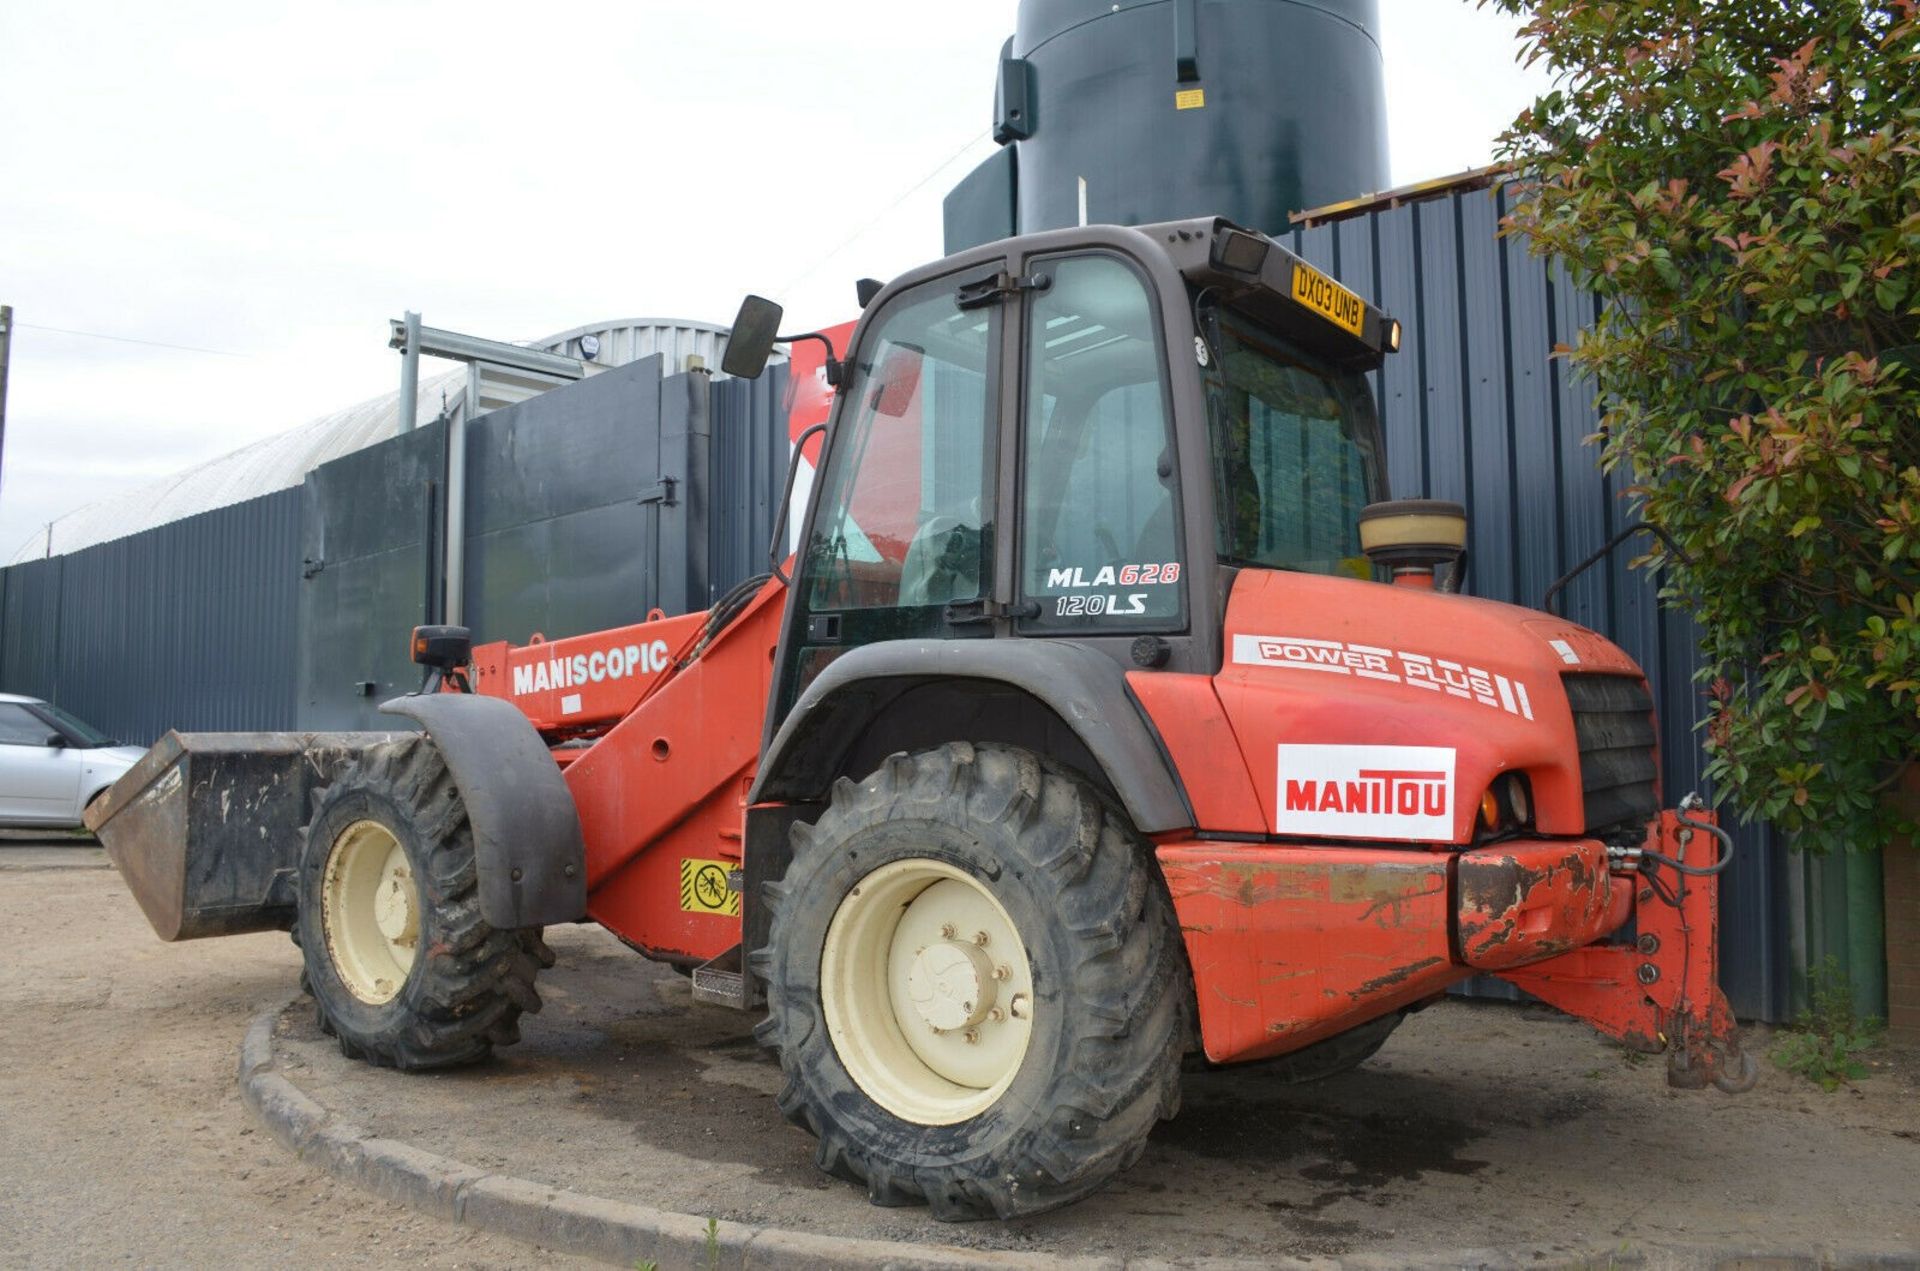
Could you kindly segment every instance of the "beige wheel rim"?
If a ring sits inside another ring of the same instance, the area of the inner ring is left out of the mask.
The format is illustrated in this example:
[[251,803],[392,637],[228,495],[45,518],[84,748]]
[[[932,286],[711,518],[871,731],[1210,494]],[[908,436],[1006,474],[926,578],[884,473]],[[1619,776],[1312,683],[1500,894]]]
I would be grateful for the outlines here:
[[322,890],[322,916],[329,956],[343,983],[354,996],[374,1006],[384,1003],[398,995],[414,963],[419,938],[420,898],[404,849],[392,831],[377,821],[361,820],[348,825],[334,840],[325,865]]
[[944,862],[917,858],[892,862],[865,876],[841,902],[828,928],[821,961],[820,985],[828,1032],[840,1060],[861,1090],[896,1117],[921,1125],[951,1125],[984,1112],[1004,1093],[1021,1067],[1032,1033],[1034,1002],[1032,972],[1017,928],[991,892],[972,876]]

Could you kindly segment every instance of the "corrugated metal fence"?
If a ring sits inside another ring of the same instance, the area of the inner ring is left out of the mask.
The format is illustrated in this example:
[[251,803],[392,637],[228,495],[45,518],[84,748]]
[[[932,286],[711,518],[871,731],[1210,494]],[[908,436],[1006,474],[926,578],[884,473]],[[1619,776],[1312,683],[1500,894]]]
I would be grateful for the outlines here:
[[[757,380],[731,379],[716,381],[713,387],[711,458],[716,478],[710,493],[709,604],[742,580],[768,571],[768,554],[789,459],[785,398],[788,376],[787,367],[778,364]],[[779,428],[765,426],[768,420],[779,420]]]
[[128,742],[149,744],[170,727],[203,731],[294,728],[296,688],[291,668],[298,641],[295,614],[300,573],[299,490],[272,493],[67,555],[0,570],[0,687],[46,698]]
[[[1532,255],[1523,241],[1497,235],[1509,194],[1499,188],[1446,194],[1294,232],[1295,250],[1404,322],[1406,343],[1376,377],[1395,496],[1456,499],[1469,507],[1470,525],[1468,592],[1537,608],[1551,584],[1632,520],[1620,477],[1599,472],[1594,391],[1551,352],[1597,318],[1596,298],[1576,287],[1565,269]],[[1704,757],[1694,728],[1705,708],[1694,679],[1698,641],[1689,616],[1657,603],[1658,580],[1626,564],[1643,549],[1630,542],[1568,586],[1556,600],[1557,611],[1614,639],[1648,671],[1660,715],[1664,794],[1670,803],[1689,790],[1705,790]],[[1790,972],[1787,854],[1767,827],[1735,827],[1742,854],[1723,878],[1723,983],[1739,1015],[1777,1020],[1787,1013]]]

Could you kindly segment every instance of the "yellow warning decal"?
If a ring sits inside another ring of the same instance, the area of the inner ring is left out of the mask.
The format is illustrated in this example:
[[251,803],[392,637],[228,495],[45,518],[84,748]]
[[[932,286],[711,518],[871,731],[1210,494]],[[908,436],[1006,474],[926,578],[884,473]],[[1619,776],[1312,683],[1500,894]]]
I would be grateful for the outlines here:
[[1199,109],[1205,107],[1205,94],[1202,88],[1176,91],[1174,102],[1177,110]]
[[735,866],[729,861],[683,858],[680,864],[680,907],[683,911],[736,916],[740,914],[740,894],[729,888],[729,872]]
[[1357,295],[1304,263],[1296,262],[1293,267],[1292,296],[1296,301],[1356,336],[1360,335],[1364,326],[1365,304]]

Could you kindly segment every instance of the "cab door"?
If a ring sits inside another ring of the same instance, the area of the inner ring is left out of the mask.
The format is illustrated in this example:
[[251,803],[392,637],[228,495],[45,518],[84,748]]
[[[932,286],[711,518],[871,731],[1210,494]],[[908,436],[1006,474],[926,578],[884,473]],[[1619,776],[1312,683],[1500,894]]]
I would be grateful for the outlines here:
[[1015,631],[1026,636],[1125,637],[1127,643],[1143,634],[1183,632],[1188,627],[1188,570],[1184,556],[1178,458],[1161,316],[1148,275],[1129,259],[1111,251],[1030,257],[1023,268],[1048,284],[1026,296],[1022,357],[1024,371],[1018,432],[1019,524]]
[[918,285],[885,300],[864,328],[838,397],[819,487],[801,545],[772,718],[779,720],[822,669],[849,649],[888,639],[991,637],[994,588],[1002,305],[978,300],[977,276],[993,270],[977,266]]

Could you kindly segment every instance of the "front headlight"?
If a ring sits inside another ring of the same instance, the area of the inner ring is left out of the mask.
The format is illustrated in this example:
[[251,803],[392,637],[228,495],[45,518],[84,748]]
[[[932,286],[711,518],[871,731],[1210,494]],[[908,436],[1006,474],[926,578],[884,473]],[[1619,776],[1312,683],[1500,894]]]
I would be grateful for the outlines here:
[[1530,793],[1525,775],[1518,773],[1509,773],[1499,781],[1502,799],[1515,825],[1523,826],[1531,824],[1533,816]]
[[1479,826],[1484,833],[1501,833],[1530,826],[1533,812],[1529,790],[1525,776],[1519,773],[1509,773],[1497,779],[1481,796],[1479,811]]

